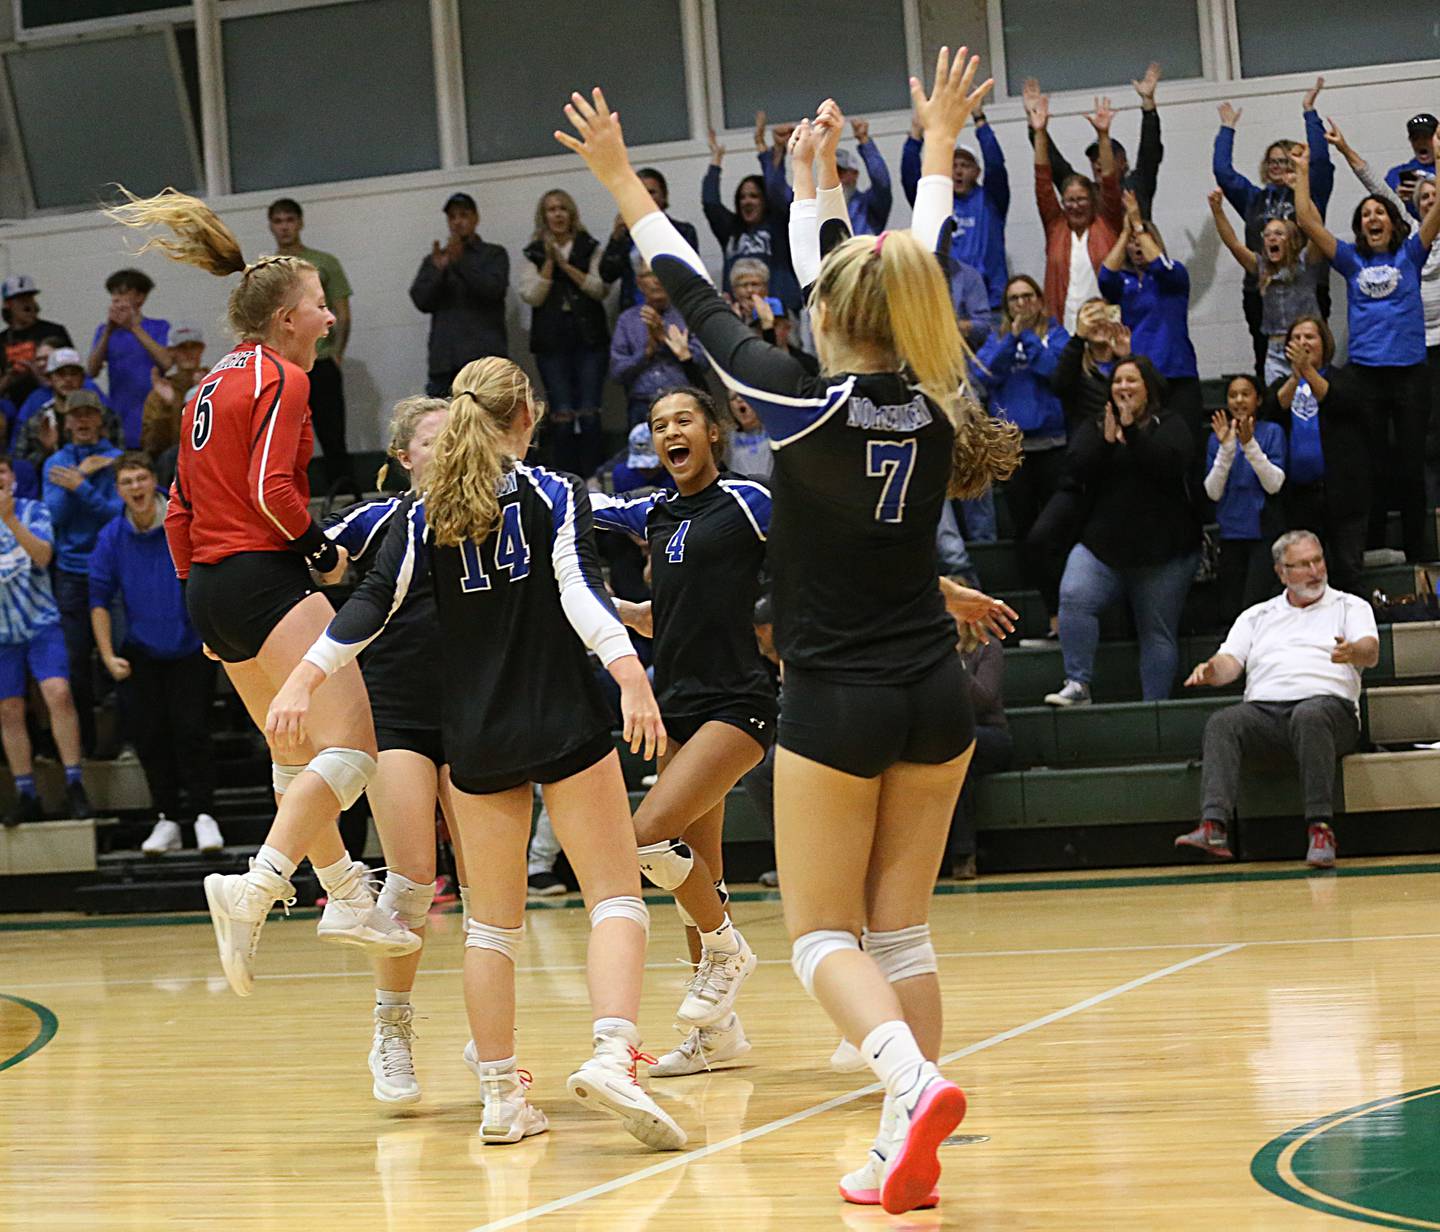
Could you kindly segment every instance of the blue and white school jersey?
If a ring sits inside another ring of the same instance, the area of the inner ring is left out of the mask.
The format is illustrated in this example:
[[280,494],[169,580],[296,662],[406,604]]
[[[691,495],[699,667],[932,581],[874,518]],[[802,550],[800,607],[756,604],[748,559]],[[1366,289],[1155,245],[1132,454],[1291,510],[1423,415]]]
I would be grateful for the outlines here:
[[766,485],[724,472],[712,484],[690,497],[667,491],[637,497],[592,495],[596,528],[623,531],[647,539],[651,550],[654,638],[655,691],[664,718],[707,715],[741,703],[774,712],[775,692],[770,674],[759,651],[754,630],[754,606],[759,597],[771,516],[771,495]]
[[1338,241],[1332,266],[1347,279],[1347,312],[1350,362],[1366,366],[1406,366],[1426,362],[1426,345],[1424,311],[1421,293],[1421,274],[1429,254],[1413,231],[1394,254],[1382,252],[1363,257],[1353,243]]
[[329,675],[374,642],[414,588],[433,588],[441,636],[434,648],[442,673],[441,728],[453,771],[459,781],[491,779],[567,757],[611,729],[612,717],[586,652],[593,651],[604,664],[635,652],[602,582],[587,491],[578,477],[516,463],[499,478],[499,522],[485,538],[450,546],[436,546],[426,524],[424,498],[405,496],[392,517],[373,567],[305,657]]
[[[1262,538],[1266,530],[1262,517],[1269,498],[1245,452],[1232,437],[1230,466],[1223,491],[1216,502],[1216,516],[1222,540],[1254,540]],[[1284,431],[1277,423],[1258,419],[1254,424],[1254,441],[1270,463],[1284,471],[1286,467],[1286,439]],[[1220,451],[1220,440],[1212,434],[1207,445],[1206,468],[1208,474]]]
[[[39,629],[58,623],[59,611],[53,596],[48,571],[36,565],[10,529],[0,525],[0,645],[18,645],[27,643]],[[15,504],[16,516],[24,528],[45,542],[53,542],[53,530],[49,511],[42,502],[17,497]]]

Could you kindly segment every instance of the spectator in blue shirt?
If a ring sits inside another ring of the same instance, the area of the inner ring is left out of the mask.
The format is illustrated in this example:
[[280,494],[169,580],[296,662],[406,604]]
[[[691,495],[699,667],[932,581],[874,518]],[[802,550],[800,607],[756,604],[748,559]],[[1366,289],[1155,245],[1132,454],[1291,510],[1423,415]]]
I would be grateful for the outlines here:
[[[720,202],[720,173],[726,151],[711,132],[709,137],[711,160],[702,183],[702,209],[724,256],[722,285],[729,285],[731,268],[737,260],[749,257],[758,259],[769,268],[771,292],[796,311],[801,307],[800,289],[790,262],[788,232],[788,208],[784,199],[771,191],[776,159],[783,157],[784,141],[773,153],[763,142],[764,125],[762,112],[757,127],[757,147],[762,174],[743,177],[735,189],[733,212]],[[788,138],[790,126],[776,126],[777,142],[782,132]]]
[[63,427],[69,442],[48,459],[42,471],[44,500],[54,528],[55,554],[54,588],[70,662],[70,676],[86,748],[94,748],[93,634],[91,630],[88,576],[89,558],[101,529],[121,512],[122,502],[116,490],[113,463],[122,451],[102,439],[99,397],[87,390],[80,390],[67,398]]
[[[607,283],[620,282],[619,303],[621,311],[643,301],[636,282],[636,259],[638,252],[624,223],[623,216],[617,215],[610,239],[602,256],[599,270],[601,278]],[[653,168],[643,168],[637,173],[659,209],[668,214],[669,201],[667,180],[661,172]],[[673,218],[669,219],[684,239],[698,252],[698,237],[694,224]]]
[[[890,175],[883,158],[869,135],[869,121],[862,119],[851,119],[859,158],[846,149],[837,149],[835,154],[841,188],[845,196],[852,235],[879,234],[885,229],[892,207],[893,199]],[[785,179],[785,147],[777,147],[766,174],[767,191],[788,208],[794,194]],[[870,188],[862,191],[858,187],[861,161],[869,175]],[[785,131],[784,126],[777,126],[778,131]]]
[[112,274],[104,284],[112,299],[106,320],[96,329],[86,369],[92,379],[106,369],[110,407],[120,416],[127,448],[139,447],[144,402],[152,387],[152,374],[157,368],[163,375],[173,363],[168,348],[169,321],[143,316],[143,306],[154,286],[153,279],[138,269],[122,269]]
[[13,808],[4,821],[9,826],[43,819],[33,772],[32,748],[26,720],[27,679],[34,678],[49,711],[52,732],[65,767],[68,817],[88,818],[92,811],[81,780],[81,739],[75,704],[69,687],[67,652],[47,570],[53,556],[51,519],[44,503],[16,497],[10,460],[0,455],[0,735],[17,794]]
[[1412,214],[1417,214],[1413,199],[1416,186],[1422,178],[1436,175],[1436,160],[1433,140],[1440,123],[1431,113],[1418,113],[1407,122],[1407,137],[1413,150],[1413,158],[1389,168],[1385,176],[1385,182],[1404,202]]
[[773,468],[773,451],[770,437],[753,408],[743,397],[732,391],[729,395],[729,409],[735,426],[729,437],[727,447],[727,467],[736,473],[754,479],[767,480]]
[[1278,592],[1269,545],[1280,532],[1281,520],[1272,498],[1285,483],[1286,433],[1276,422],[1255,419],[1263,392],[1251,373],[1233,376],[1227,386],[1227,408],[1212,415],[1213,434],[1207,448],[1207,471],[1203,490],[1215,504],[1220,537],[1217,585],[1219,590],[1221,622],[1228,627],[1241,612]]
[[[1405,557],[1411,562],[1424,559],[1426,501],[1424,467],[1428,406],[1428,375],[1421,273],[1440,230],[1440,196],[1436,197],[1416,233],[1391,199],[1373,195],[1363,198],[1352,216],[1353,243],[1340,241],[1327,229],[1305,186],[1296,180],[1297,223],[1346,280],[1350,368],[1371,434],[1372,487],[1368,542],[1370,547],[1383,547],[1390,493],[1399,494]],[[1310,153],[1303,148],[1295,157],[1302,174]],[[1394,456],[1386,446],[1393,428]],[[1432,145],[1440,148],[1440,137],[1432,137]]]
[[[146,775],[158,822],[141,848],[148,855],[159,855],[181,847],[180,821],[194,820],[198,849],[218,852],[224,844],[212,815],[215,775],[208,730],[216,664],[202,653],[200,637],[191,624],[163,530],[167,499],[158,493],[154,467],[144,454],[133,452],[122,455],[113,467],[124,511],[101,530],[89,562],[89,604],[94,637],[107,672],[126,691],[133,743]],[[110,609],[118,597],[124,617],[124,643],[116,652]],[[181,812],[182,783],[189,806]]]
[[[1213,174],[1226,199],[1245,222],[1244,243],[1253,252],[1261,252],[1263,227],[1273,218],[1287,219],[1295,217],[1294,185],[1297,172],[1292,155],[1299,144],[1286,138],[1270,142],[1260,163],[1260,186],[1235,171],[1233,161],[1235,130],[1242,112],[1227,102],[1219,105],[1220,125],[1213,151]],[[1323,219],[1334,187],[1334,168],[1324,138],[1324,125],[1314,106],[1325,79],[1320,76],[1301,101],[1307,144],[1318,152],[1309,167],[1307,181],[1310,194]],[[1256,277],[1248,274],[1243,282],[1242,305],[1252,338],[1257,376],[1262,376],[1270,338],[1264,328],[1263,305]],[[1322,316],[1328,316],[1330,308],[1328,282],[1322,277],[1318,291]]]
[[[40,468],[63,442],[60,423],[65,403],[71,394],[82,388],[90,389],[99,396],[98,388],[85,377],[83,362],[78,352],[67,347],[53,349],[46,361],[48,385],[38,388],[20,411],[12,444],[12,460],[23,459],[33,467]],[[123,438],[123,430],[114,412],[104,405],[102,397],[102,436],[115,445]]]
[[[952,164],[954,232],[949,255],[955,260],[972,266],[981,271],[989,291],[991,309],[997,311],[1002,307],[1007,276],[1005,230],[1010,200],[1010,186],[1003,152],[982,111],[973,114],[979,152],[964,143],[956,146]],[[916,121],[902,151],[901,182],[907,199],[913,207],[921,168],[921,135]]]
[[952,216],[942,225],[937,242],[936,255],[949,284],[951,300],[961,333],[972,350],[978,350],[989,337],[996,315],[990,307],[990,293],[983,276],[975,267],[955,259],[952,254],[952,238],[956,221]]
[[628,398],[627,417],[631,426],[647,421],[648,409],[654,395],[664,389],[689,385],[704,386],[702,349],[691,340],[683,318],[673,306],[661,281],[646,266],[636,274],[636,284],[643,301],[620,312],[611,340],[609,378],[624,386]]
[[1163,240],[1154,223],[1143,222],[1134,193],[1124,192],[1125,219],[1116,241],[1097,272],[1100,291],[1107,302],[1120,305],[1123,324],[1130,330],[1132,353],[1147,356],[1167,382],[1166,410],[1182,417],[1201,440],[1203,407],[1196,355],[1188,331],[1190,281],[1185,265],[1166,256]]

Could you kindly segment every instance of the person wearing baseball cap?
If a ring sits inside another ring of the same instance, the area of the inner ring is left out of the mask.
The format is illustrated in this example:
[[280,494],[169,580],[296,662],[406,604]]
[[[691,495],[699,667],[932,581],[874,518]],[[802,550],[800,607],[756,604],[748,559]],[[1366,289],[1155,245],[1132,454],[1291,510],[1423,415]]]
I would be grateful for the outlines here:
[[426,394],[448,398],[454,377],[467,362],[486,356],[509,356],[504,313],[509,280],[508,254],[500,246],[484,242],[477,233],[480,212],[473,196],[458,190],[447,198],[443,207],[449,229],[446,244],[434,241],[430,253],[421,263],[410,289],[410,297],[417,309],[431,317],[428,345]]
[[1418,180],[1423,177],[1433,177],[1436,173],[1433,139],[1440,122],[1433,113],[1420,112],[1410,118],[1405,126],[1414,157],[1391,168],[1385,174],[1385,182],[1405,203],[1410,212],[1414,215],[1413,194]]
[[17,423],[13,444],[13,456],[40,469],[64,441],[63,419],[69,398],[82,390],[93,396],[101,410],[101,436],[113,444],[124,438],[119,419],[104,403],[98,391],[85,375],[82,357],[72,348],[56,348],[49,356],[47,364],[48,387],[42,386],[22,411]]
[[[174,475],[174,450],[178,443],[181,414],[190,393],[206,374],[204,361],[205,341],[201,328],[193,323],[183,322],[172,325],[168,347],[174,362],[168,373],[153,373],[151,390],[147,395],[142,408],[140,447],[156,463],[157,473],[163,486],[168,487]],[[314,399],[312,386],[312,412]]]
[[56,338],[66,347],[74,345],[69,331],[61,324],[40,319],[37,299],[39,288],[34,278],[27,274],[7,276],[0,284],[0,298],[3,302],[3,317],[6,327],[0,334],[0,397],[8,398],[19,408],[43,382],[40,378],[44,371],[35,367],[36,350],[43,339]]

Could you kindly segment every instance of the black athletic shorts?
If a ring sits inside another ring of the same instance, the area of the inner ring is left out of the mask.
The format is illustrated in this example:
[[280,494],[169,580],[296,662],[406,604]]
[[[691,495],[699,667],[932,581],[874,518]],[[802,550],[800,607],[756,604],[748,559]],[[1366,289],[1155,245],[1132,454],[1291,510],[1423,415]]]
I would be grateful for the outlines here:
[[897,762],[940,764],[959,756],[974,740],[975,726],[968,676],[959,654],[951,655],[933,671],[915,683],[894,686],[841,683],[787,665],[781,696],[778,745],[799,755],[857,777],[874,778]]
[[569,753],[551,761],[534,766],[478,778],[460,778],[451,768],[451,782],[455,788],[467,794],[476,795],[497,794],[528,783],[548,784],[563,780],[590,768],[615,749],[614,739],[607,729]]
[[227,663],[243,662],[255,658],[268,636],[292,608],[316,590],[303,557],[288,551],[239,553],[212,564],[193,563],[185,592],[188,614],[205,644]]
[[720,722],[735,727],[755,740],[763,751],[768,751],[775,738],[777,712],[773,703],[767,706],[757,703],[738,702],[724,708],[707,713],[690,715],[662,716],[668,737],[678,744],[685,744],[708,722]]
[[430,760],[438,770],[448,764],[441,731],[437,729],[401,728],[376,726],[377,751],[400,750],[413,752]]

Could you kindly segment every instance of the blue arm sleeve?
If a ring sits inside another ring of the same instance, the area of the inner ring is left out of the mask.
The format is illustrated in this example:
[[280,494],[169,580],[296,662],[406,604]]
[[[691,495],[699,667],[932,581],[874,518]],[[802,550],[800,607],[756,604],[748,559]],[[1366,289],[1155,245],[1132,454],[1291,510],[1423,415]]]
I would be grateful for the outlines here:
[[1170,293],[1189,295],[1190,282],[1185,265],[1162,254],[1150,263],[1146,268],[1147,275],[1154,278],[1157,284]]
[[1044,340],[1037,337],[1031,352],[1030,367],[1036,374],[1048,380],[1055,372],[1061,354],[1069,341],[1070,336],[1060,323],[1051,321]]
[[771,214],[781,218],[787,218],[793,194],[792,190],[786,179],[784,154],[777,161],[772,156],[772,152],[768,150],[758,155],[762,175],[766,189],[767,203]]
[[913,207],[921,172],[923,142],[913,137],[907,137],[902,151],[901,168],[901,182],[903,191],[908,203]]
[[703,177],[701,199],[703,212],[717,241],[723,249],[738,227],[736,216],[722,204],[720,197],[720,167],[710,164]]
[[370,550],[383,541],[383,535],[392,516],[401,503],[399,496],[387,499],[361,502],[332,516],[324,525],[324,533],[331,541],[346,549],[351,561],[358,561]]
[[118,581],[115,570],[114,536],[107,527],[98,537],[88,563],[89,597],[90,606],[108,608],[114,598]]
[[747,479],[721,479],[721,485],[735,497],[759,539],[763,541],[768,537],[771,509],[771,496],[768,487],[756,481]]
[[590,500],[594,523],[596,529],[622,532],[644,538],[647,531],[648,514],[654,503],[653,496],[630,498],[620,495],[610,495],[603,493],[590,493]]
[[873,140],[861,144],[857,147],[866,166],[871,184],[867,200],[868,219],[875,232],[883,231],[888,221],[893,203],[893,197],[890,173]]
[[977,128],[977,138],[984,162],[984,178],[983,187],[986,196],[995,206],[1003,219],[1007,216],[1011,195],[1007,169],[1002,148],[989,123]]
[[992,333],[981,349],[977,357],[978,362],[984,370],[982,374],[987,385],[992,388],[1011,373],[1018,339],[1012,334]]
[[1311,153],[1309,180],[1312,198],[1321,215],[1325,215],[1334,188],[1335,170],[1323,123],[1316,110],[1312,109],[1303,113],[1306,137]]
[[1212,160],[1212,168],[1215,179],[1231,205],[1243,219],[1253,198],[1260,191],[1248,179],[1234,170],[1233,163],[1234,129],[1222,125],[1216,135]]
[[1097,280],[1101,294],[1109,303],[1122,304],[1125,284],[1124,277],[1120,272],[1112,270],[1102,265],[1097,271]]

